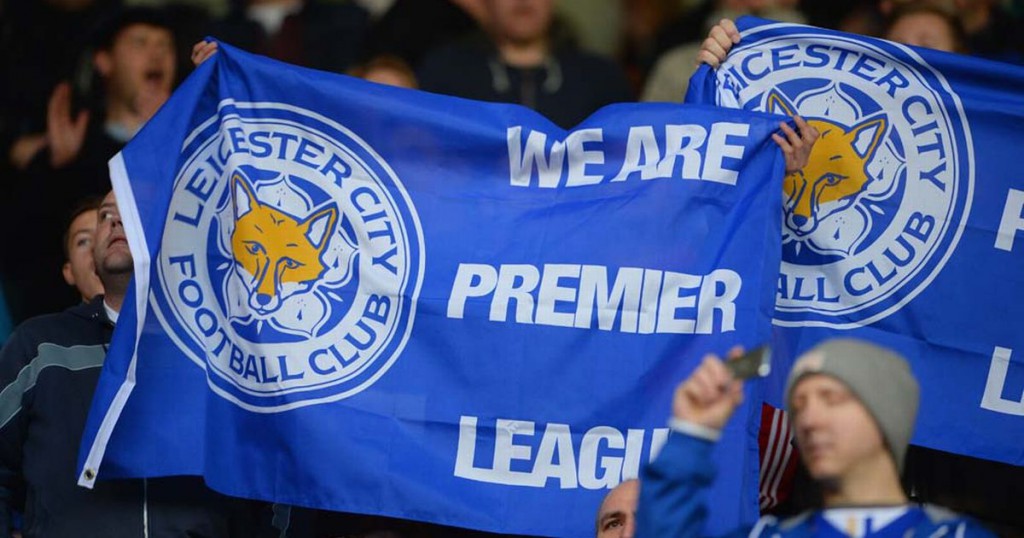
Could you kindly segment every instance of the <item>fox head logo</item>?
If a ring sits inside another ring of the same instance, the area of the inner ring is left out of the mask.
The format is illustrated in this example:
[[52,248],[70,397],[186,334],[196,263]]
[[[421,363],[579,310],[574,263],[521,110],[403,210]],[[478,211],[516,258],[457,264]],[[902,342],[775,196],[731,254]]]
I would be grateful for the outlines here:
[[[824,218],[848,208],[853,205],[871,180],[867,167],[883,139],[888,127],[888,120],[882,115],[877,115],[863,120],[852,126],[847,126],[822,118],[807,118],[807,123],[817,129],[820,135],[803,170],[788,174],[784,181],[784,206],[786,226],[799,238],[813,232]],[[791,116],[795,114],[795,107],[775,90],[768,94],[766,110]]]
[[307,291],[327,270],[323,255],[333,234],[339,211],[333,204],[316,210],[304,218],[294,216],[262,202],[256,197],[254,187],[240,174],[234,173],[231,180],[231,190],[233,194],[235,226],[231,236],[231,244],[234,261],[244,272],[240,272],[249,291],[248,306],[258,314],[269,314],[280,308],[283,300],[297,293]]

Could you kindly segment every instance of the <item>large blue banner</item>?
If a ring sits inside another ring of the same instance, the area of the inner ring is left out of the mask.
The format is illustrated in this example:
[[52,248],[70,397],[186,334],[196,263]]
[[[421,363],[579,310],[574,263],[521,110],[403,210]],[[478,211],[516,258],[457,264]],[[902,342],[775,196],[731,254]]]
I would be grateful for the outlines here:
[[[777,284],[776,357],[790,359],[822,339],[837,335],[854,335],[890,345],[906,354],[922,384],[921,410],[913,443],[941,450],[1023,465],[1024,395],[1024,174],[1019,166],[1024,139],[1024,68],[808,27],[741,18],[742,39],[717,72],[705,67],[692,80],[687,102],[804,116],[822,133],[806,169],[784,180],[782,266]],[[780,404],[783,377],[767,390],[769,399]]]
[[[197,474],[222,493],[294,505],[407,518],[500,532],[560,536],[590,535],[599,498],[622,479],[635,477],[666,437],[671,392],[707,351],[720,353],[735,344],[753,345],[770,339],[779,256],[782,155],[770,137],[779,116],[706,107],[657,104],[609,106],[567,133],[528,109],[425,94],[287,66],[226,47],[199,68],[111,165],[114,188],[136,264],[135,282],[120,317],[83,442],[80,483],[102,478]],[[750,523],[757,517],[757,431],[762,387],[749,384],[747,403],[728,426],[717,455],[722,477],[712,495],[710,533]]]

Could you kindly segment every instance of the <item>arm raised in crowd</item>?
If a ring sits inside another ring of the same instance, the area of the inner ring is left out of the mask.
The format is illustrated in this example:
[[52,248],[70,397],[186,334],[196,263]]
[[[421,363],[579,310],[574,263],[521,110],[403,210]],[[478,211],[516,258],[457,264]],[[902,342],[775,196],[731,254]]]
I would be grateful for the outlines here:
[[61,82],[56,87],[48,103],[47,114],[47,139],[50,152],[50,163],[53,168],[61,168],[69,164],[77,158],[85,142],[90,114],[88,110],[82,110],[76,115],[72,115],[72,104],[71,87],[68,82]]
[[[780,124],[781,134],[773,134],[772,138],[780,147],[785,157],[787,175],[799,172],[806,166],[813,146],[819,136],[819,132],[799,116],[794,116],[793,120],[797,127],[796,131],[784,122]],[[705,63],[716,70],[723,63],[732,47],[740,42],[740,33],[734,22],[729,19],[723,19],[710,30],[708,36],[702,43],[696,59],[697,64]]]
[[[723,362],[715,355],[708,355],[691,375],[677,387],[673,399],[673,417],[670,424],[673,431],[656,460],[644,469],[637,518],[637,536],[652,537],[677,536],[700,537],[707,517],[707,496],[716,474],[710,456],[725,424],[743,400],[743,383],[735,379]],[[734,348],[729,355],[734,358],[742,353],[742,349]]]

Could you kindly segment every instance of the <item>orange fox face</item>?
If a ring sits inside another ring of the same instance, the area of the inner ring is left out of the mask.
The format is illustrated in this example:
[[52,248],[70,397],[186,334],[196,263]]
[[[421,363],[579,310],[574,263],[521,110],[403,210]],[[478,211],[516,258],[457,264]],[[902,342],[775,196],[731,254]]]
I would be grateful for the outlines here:
[[298,292],[308,290],[313,282],[320,278],[326,269],[322,259],[338,217],[338,208],[331,206],[317,210],[304,219],[294,217],[280,210],[260,202],[256,197],[252,186],[239,174],[234,174],[231,181],[236,221],[231,237],[232,250],[235,261],[248,275],[243,275],[249,294],[249,305],[254,311],[265,314],[278,310],[283,299]]
[[[788,174],[784,180],[786,226],[797,235],[801,236],[811,233],[822,219],[851,205],[864,190],[870,179],[867,166],[883,138],[887,128],[887,120],[883,117],[873,117],[849,127],[824,119],[807,119],[808,124],[816,128],[820,136],[811,152],[808,163],[803,170]],[[768,110],[782,110],[789,115],[793,115],[793,109],[777,93],[773,93],[768,99]]]

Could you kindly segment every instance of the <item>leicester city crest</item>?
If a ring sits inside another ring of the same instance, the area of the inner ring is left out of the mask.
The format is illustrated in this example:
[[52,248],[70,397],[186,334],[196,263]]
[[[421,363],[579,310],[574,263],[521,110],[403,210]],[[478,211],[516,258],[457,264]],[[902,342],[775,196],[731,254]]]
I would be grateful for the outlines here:
[[959,100],[944,78],[909,47],[877,41],[869,42],[793,25],[771,24],[750,29],[718,73],[718,97],[721,105],[791,116],[798,113],[821,133],[804,170],[786,176],[783,186],[783,259],[777,290],[775,323],[784,326],[815,326],[851,328],[878,321],[899,310],[930,284],[954,250],[969,214],[973,185],[971,133]]
[[339,124],[308,111],[282,105],[226,102],[222,103],[218,116],[198,127],[185,143],[183,164],[176,179],[157,263],[158,282],[153,297],[158,317],[178,346],[208,372],[209,385],[220,395],[248,409],[270,412],[339,399],[361,392],[384,374],[399,356],[411,329],[423,268],[423,245],[416,212],[396,175],[368,145]]

